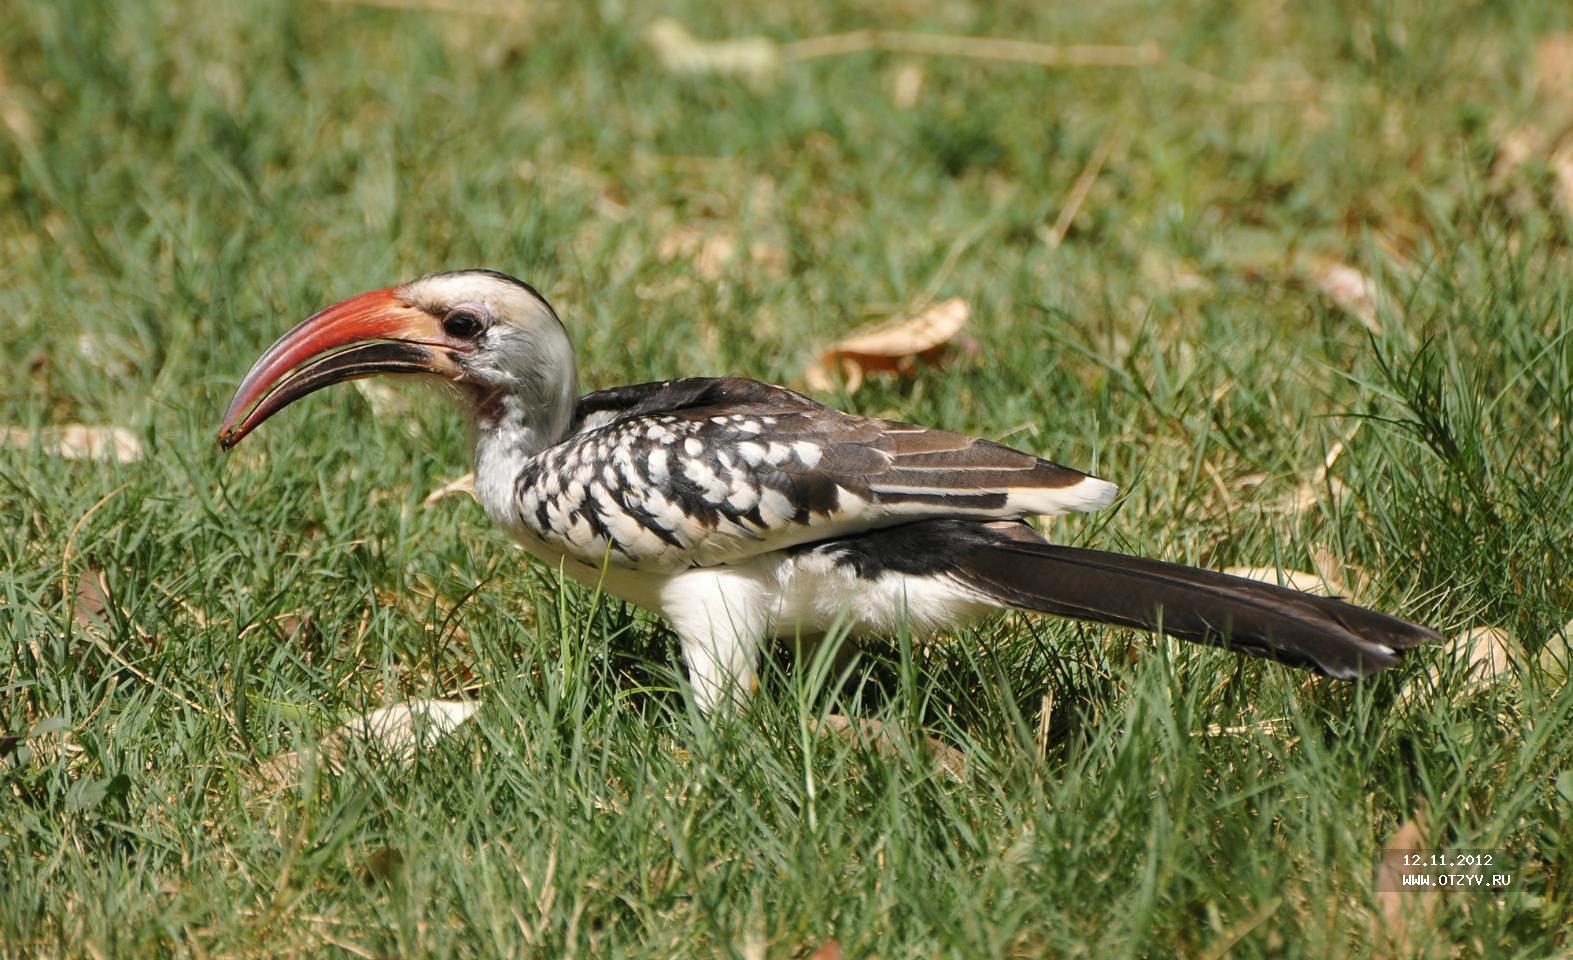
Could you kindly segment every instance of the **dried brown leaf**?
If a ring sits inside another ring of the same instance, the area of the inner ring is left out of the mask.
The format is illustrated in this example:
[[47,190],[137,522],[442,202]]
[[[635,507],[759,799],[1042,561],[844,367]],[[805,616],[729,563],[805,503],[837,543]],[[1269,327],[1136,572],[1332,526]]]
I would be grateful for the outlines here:
[[809,956],[809,960],[843,960],[843,949],[838,939],[832,938],[815,949]]
[[[1476,625],[1450,639],[1447,644],[1447,659],[1460,679],[1456,688],[1450,691],[1455,702],[1499,683],[1512,676],[1514,664],[1520,659],[1522,647],[1505,628]],[[1402,686],[1396,701],[1404,705],[1417,703],[1441,690],[1444,663],[1435,663],[1422,676],[1413,678]]]
[[[822,729],[833,733],[850,742],[867,745],[877,753],[888,755],[896,751],[896,741],[887,730],[885,722],[871,718],[853,718],[834,713],[826,718]],[[935,738],[924,736],[922,745],[931,758],[939,767],[956,780],[964,780],[966,775],[966,756],[961,750]]]
[[315,617],[309,613],[300,613],[288,612],[277,616],[271,621],[286,642],[293,644],[307,642],[316,634],[317,629]]
[[1573,33],[1560,33],[1546,36],[1537,43],[1534,57],[1535,63],[1537,93],[1544,101],[1567,103],[1573,100]]
[[1373,281],[1353,266],[1328,258],[1316,260],[1310,267],[1307,276],[1309,282],[1339,307],[1357,319],[1372,333],[1380,335],[1382,330],[1378,315],[1378,291]]
[[[357,744],[365,744],[398,767],[413,762],[419,750],[430,746],[469,720],[481,705],[475,701],[411,700],[374,710],[364,716],[351,719],[326,735],[310,753],[316,756],[323,768],[334,773],[342,772],[351,751]],[[273,789],[286,788],[298,781],[305,760],[302,751],[291,750],[276,756],[258,768],[257,779],[263,786]]]
[[1487,190],[1493,194],[1500,193],[1517,170],[1544,149],[1545,134],[1538,128],[1532,125],[1522,125],[1512,129],[1500,137],[1487,182]]
[[1379,910],[1372,918],[1372,927],[1383,956],[1407,957],[1412,955],[1411,946],[1415,931],[1429,923],[1434,913],[1437,898],[1422,892],[1404,891],[1400,879],[1403,869],[1401,852],[1428,849],[1429,835],[1424,808],[1416,810],[1412,818],[1404,822],[1388,841],[1376,870],[1373,895]]
[[32,116],[22,101],[13,90],[7,81],[3,65],[0,65],[0,125],[7,129],[15,140],[24,147],[31,147],[36,144],[38,136],[38,127]]
[[1453,641],[1454,648],[1462,653],[1465,683],[1471,689],[1496,683],[1511,675],[1513,662],[1516,658],[1516,642],[1510,633],[1501,627],[1474,626]]
[[1225,569],[1225,573],[1243,578],[1286,587],[1308,593],[1324,596],[1338,596],[1346,593],[1343,584],[1329,582],[1316,573],[1293,570],[1282,570],[1270,567],[1234,566]]
[[905,110],[913,108],[920,97],[924,81],[924,71],[915,64],[907,63],[898,67],[892,78],[891,91],[892,104],[899,109]]
[[474,472],[470,472],[444,484],[427,495],[423,500],[423,506],[431,506],[449,497],[463,495],[476,496]]
[[1200,956],[1200,960],[1219,960],[1230,955],[1235,945],[1273,916],[1281,906],[1283,901],[1283,896],[1275,896],[1270,898],[1255,911],[1223,932],[1215,943],[1211,944]]
[[1315,571],[1330,588],[1338,587],[1345,590],[1338,595],[1357,599],[1367,594],[1371,585],[1369,576],[1358,566],[1349,564],[1325,545],[1320,545],[1312,551],[1312,561]]
[[354,381],[354,386],[366,401],[377,418],[384,421],[401,420],[409,415],[411,408],[410,397],[391,383],[374,379],[360,379]]
[[[688,259],[692,262],[695,272],[703,279],[712,282],[722,279],[728,270],[740,258],[739,245],[735,235],[728,231],[706,231],[690,226],[681,226],[667,234],[658,244],[657,253],[662,260]],[[762,241],[751,242],[746,251],[748,261],[764,269],[767,275],[778,277],[784,275],[787,261],[785,251],[778,246]]]
[[1566,217],[1573,223],[1573,140],[1569,140],[1548,160],[1554,179],[1554,193]]
[[368,886],[378,882],[391,883],[398,879],[402,873],[406,858],[399,849],[384,845],[374,850],[362,864],[361,873],[362,882]]
[[1573,669],[1573,620],[1571,620],[1547,638],[1538,655],[1537,662],[1541,669],[1554,680],[1565,682]]
[[970,308],[964,299],[956,297],[935,304],[913,317],[887,322],[855,333],[829,348],[805,373],[811,389],[823,391],[834,390],[832,371],[844,375],[847,392],[856,391],[865,372],[885,372],[909,375],[916,369],[917,361],[934,362],[944,354],[953,338],[964,328],[970,316]]
[[[79,575],[74,589],[73,620],[86,631],[101,642],[112,622],[112,614],[115,609],[105,573],[99,568],[90,566]],[[146,641],[151,640],[154,636],[133,622],[131,628],[139,639]]]
[[1278,501],[1276,508],[1281,511],[1296,514],[1304,513],[1318,504],[1324,492],[1334,499],[1342,498],[1347,492],[1347,486],[1335,477],[1329,478],[1330,472],[1341,456],[1347,444],[1359,431],[1364,422],[1358,422],[1351,433],[1336,441],[1329,449],[1322,463],[1314,473],[1298,486],[1296,490]]
[[762,36],[749,36],[710,41],[698,39],[680,23],[668,17],[662,17],[652,22],[645,30],[644,38],[664,67],[673,73],[736,75],[757,79],[765,78],[778,69],[782,61],[780,46],[769,38]]
[[109,623],[109,596],[103,571],[93,567],[82,570],[76,585],[73,618],[81,627],[92,629],[101,628]]
[[141,442],[135,434],[124,428],[116,426],[93,426],[73,424],[62,426],[41,428],[36,430],[17,427],[0,428],[0,445],[18,449],[28,449],[35,445],[46,454],[69,460],[92,460],[128,463],[141,459],[143,452]]

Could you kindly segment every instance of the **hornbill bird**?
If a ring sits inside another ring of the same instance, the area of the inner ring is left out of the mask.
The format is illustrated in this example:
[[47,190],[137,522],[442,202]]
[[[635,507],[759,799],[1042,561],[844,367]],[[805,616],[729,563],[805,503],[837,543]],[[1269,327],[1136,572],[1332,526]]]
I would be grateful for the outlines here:
[[1406,649],[1438,638],[1433,631],[1360,606],[1208,570],[1047,542],[1023,518],[1105,508],[1115,497],[1115,484],[981,438],[837,411],[785,388],[741,378],[686,378],[606,389],[579,396],[574,351],[557,313],[531,285],[489,269],[437,273],[354,297],[307,318],[270,347],[244,377],[225,415],[218,442],[227,450],[287,404],[330,384],[380,374],[417,374],[446,383],[474,427],[475,491],[488,516],[536,557],[584,583],[664,616],[678,633],[697,705],[705,711],[740,702],[750,693],[766,638],[821,633],[844,621],[856,632],[943,629],[1005,609],[1035,611],[1164,633],[1262,656],[1339,678],[1360,678],[1393,665]]

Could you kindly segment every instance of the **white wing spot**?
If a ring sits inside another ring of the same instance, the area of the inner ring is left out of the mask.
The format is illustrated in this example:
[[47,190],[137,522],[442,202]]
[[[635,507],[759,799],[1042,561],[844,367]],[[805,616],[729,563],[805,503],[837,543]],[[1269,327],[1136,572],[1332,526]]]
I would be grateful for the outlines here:
[[658,485],[664,485],[669,481],[668,462],[668,455],[666,449],[655,449],[648,454],[646,465],[651,480]]
[[821,447],[814,443],[806,441],[797,441],[792,444],[793,451],[805,467],[812,468],[819,462],[822,457],[823,452]]
[[733,485],[731,494],[727,498],[728,505],[733,509],[740,512],[750,509],[759,501],[759,489],[753,484],[744,481]]
[[725,500],[728,494],[728,489],[718,476],[701,460],[688,460],[683,462],[683,472],[692,481],[703,488],[708,501],[717,504]]
[[689,437],[684,442],[684,448],[686,453],[690,456],[698,456],[702,454],[704,449],[702,442],[695,438]]
[[796,513],[789,499],[781,492],[770,488],[766,488],[761,491],[759,502],[759,512],[767,528],[779,526]]
[[744,442],[736,445],[736,450],[746,464],[755,467],[759,466],[764,460],[766,451],[762,445],[751,442]]

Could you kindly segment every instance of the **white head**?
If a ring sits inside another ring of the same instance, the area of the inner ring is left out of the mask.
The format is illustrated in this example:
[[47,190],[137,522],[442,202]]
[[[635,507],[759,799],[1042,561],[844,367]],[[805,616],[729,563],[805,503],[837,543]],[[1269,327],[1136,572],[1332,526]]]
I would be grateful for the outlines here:
[[283,336],[259,358],[238,388],[220,429],[220,445],[231,447],[269,416],[301,397],[334,383],[386,373],[427,375],[456,386],[463,406],[483,436],[505,430],[536,449],[561,439],[568,429],[577,388],[574,354],[565,329],[547,301],[529,284],[488,269],[430,274],[396,287],[367,292],[321,311]]

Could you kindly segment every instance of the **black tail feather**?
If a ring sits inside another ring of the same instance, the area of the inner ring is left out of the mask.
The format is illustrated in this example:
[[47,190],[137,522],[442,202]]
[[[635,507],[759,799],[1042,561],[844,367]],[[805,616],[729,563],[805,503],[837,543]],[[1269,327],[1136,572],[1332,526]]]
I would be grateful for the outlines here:
[[1021,524],[976,524],[968,545],[951,571],[961,581],[1006,605],[1022,609],[1147,630],[1161,629],[1168,635],[1243,651],[1340,678],[1364,677],[1394,665],[1406,649],[1441,639],[1435,631],[1347,602],[1204,569],[1120,554],[1050,544]]

